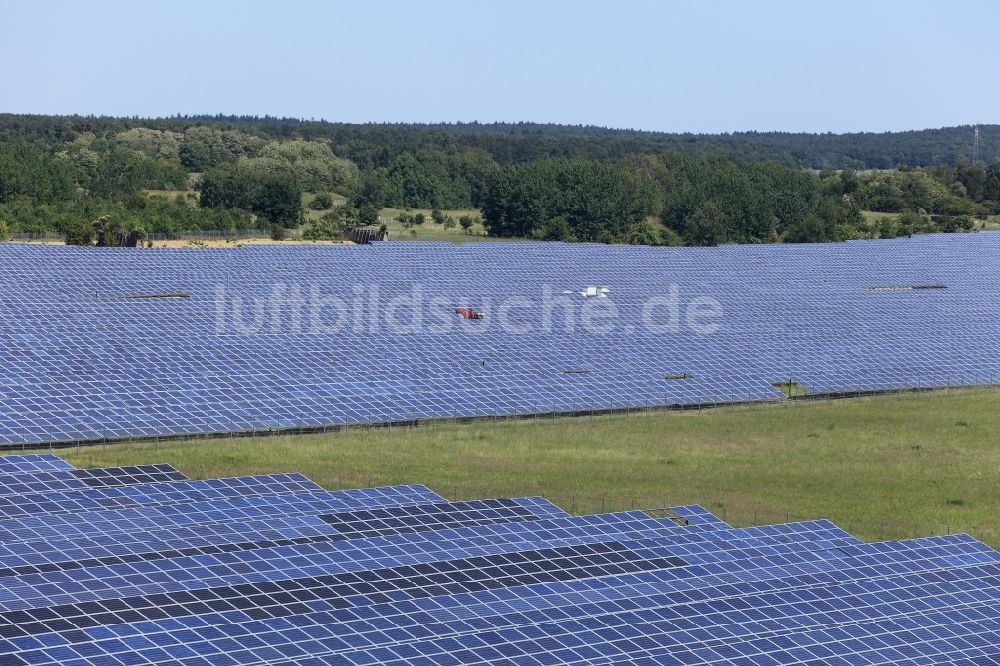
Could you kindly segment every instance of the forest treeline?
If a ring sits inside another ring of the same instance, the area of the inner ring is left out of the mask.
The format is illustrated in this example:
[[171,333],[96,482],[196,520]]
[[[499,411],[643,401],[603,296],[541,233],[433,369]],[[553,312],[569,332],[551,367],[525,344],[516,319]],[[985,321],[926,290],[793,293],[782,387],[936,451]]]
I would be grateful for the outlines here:
[[[355,125],[249,117],[130,119],[0,115],[0,232],[59,233],[79,239],[138,238],[149,232],[170,233],[198,230],[271,229],[276,235],[303,224],[303,193],[319,194],[314,201],[332,201],[332,192],[348,199],[348,204],[327,214],[310,236],[333,234],[376,217],[379,208],[479,208],[485,230],[495,236],[609,242],[707,245],[729,242],[824,241],[971,228],[973,216],[1000,213],[1000,160],[972,165],[962,156],[971,144],[969,127],[893,134],[817,135],[786,134],[680,135],[547,125]],[[983,127],[982,156],[994,157],[1000,126]],[[901,214],[872,220],[862,210]]]
[[[973,130],[968,126],[900,132],[831,134],[827,133],[745,132],[722,134],[669,133],[584,126],[525,123],[353,124],[270,117],[214,115],[180,116],[159,119],[0,114],[0,141],[20,140],[45,146],[69,142],[84,133],[103,136],[141,127],[181,134],[195,127],[209,127],[221,130],[238,130],[242,135],[265,141],[297,138],[327,142],[334,153],[351,161],[364,170],[389,166],[399,154],[434,150],[453,155],[470,149],[484,151],[500,164],[534,161],[546,157],[570,157],[594,159],[619,158],[637,154],[660,154],[673,151],[691,155],[722,155],[737,163],[772,162],[795,168],[887,169],[902,166],[953,165],[972,158]],[[988,164],[1000,157],[1000,125],[981,125],[980,161]],[[184,160],[190,171],[201,171],[214,160],[211,155],[189,153]]]

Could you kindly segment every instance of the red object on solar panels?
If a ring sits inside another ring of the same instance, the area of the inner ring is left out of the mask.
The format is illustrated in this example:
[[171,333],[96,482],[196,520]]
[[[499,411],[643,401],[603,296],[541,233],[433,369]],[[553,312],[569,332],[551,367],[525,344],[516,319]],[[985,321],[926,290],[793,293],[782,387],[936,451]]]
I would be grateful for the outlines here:
[[483,315],[477,312],[471,308],[459,308],[455,310],[455,313],[462,317],[463,319],[472,320],[482,319]]

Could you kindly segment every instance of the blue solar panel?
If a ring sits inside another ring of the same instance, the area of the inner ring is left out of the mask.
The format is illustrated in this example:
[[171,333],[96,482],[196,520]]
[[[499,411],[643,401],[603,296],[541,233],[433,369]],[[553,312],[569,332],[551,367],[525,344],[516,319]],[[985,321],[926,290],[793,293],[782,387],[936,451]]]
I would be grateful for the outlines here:
[[0,456],[0,473],[7,474],[74,470],[72,465],[53,454],[31,454],[27,455],[12,455]]
[[[839,244],[657,248],[542,243],[378,244],[371,246],[248,246],[226,250],[146,250],[0,245],[0,279],[9,287],[0,300],[0,445],[304,428],[456,417],[483,417],[786,399],[775,385],[790,381],[815,394],[998,383],[1000,372],[998,305],[1000,234],[986,232]],[[687,308],[707,298],[721,309],[716,332],[694,330]],[[605,330],[585,325],[582,313],[590,300],[614,307]],[[466,305],[488,313],[484,320],[461,320],[453,309]],[[584,298],[588,285],[608,286],[605,298]],[[187,298],[131,298],[184,293]]]
[[20,472],[4,475],[0,469],[0,496],[56,491],[119,486],[187,480],[187,476],[168,465],[143,465],[117,468],[74,469],[38,472]]
[[[0,664],[183,664],[193,666],[232,664],[879,664],[989,663],[1000,638],[1000,553],[965,535],[866,544],[825,520],[734,529],[699,505],[574,517],[539,498],[449,502],[420,485],[326,493],[296,474],[207,482],[158,482],[100,489],[141,499],[133,506],[39,513],[0,520]],[[34,470],[8,475],[11,479],[57,473]],[[32,505],[44,494],[22,495]]]

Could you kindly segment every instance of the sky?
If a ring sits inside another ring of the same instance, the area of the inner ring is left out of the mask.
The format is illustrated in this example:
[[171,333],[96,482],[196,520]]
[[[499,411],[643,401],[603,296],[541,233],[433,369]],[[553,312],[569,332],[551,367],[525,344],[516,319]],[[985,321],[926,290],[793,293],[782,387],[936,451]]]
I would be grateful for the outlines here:
[[0,112],[132,116],[216,113],[283,116],[347,122],[531,121],[677,132],[784,131],[828,132],[889,131],[1000,122],[1000,1],[950,1],[689,1],[427,0],[400,2],[170,0],[156,3],[139,0],[2,0]]

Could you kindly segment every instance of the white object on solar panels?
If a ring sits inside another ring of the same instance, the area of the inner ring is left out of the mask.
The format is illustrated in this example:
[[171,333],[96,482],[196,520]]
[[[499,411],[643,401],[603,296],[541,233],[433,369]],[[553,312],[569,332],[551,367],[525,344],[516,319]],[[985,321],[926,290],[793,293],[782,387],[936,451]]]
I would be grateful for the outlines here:
[[607,298],[607,294],[610,292],[610,288],[603,286],[591,286],[586,287],[581,293],[585,298]]

